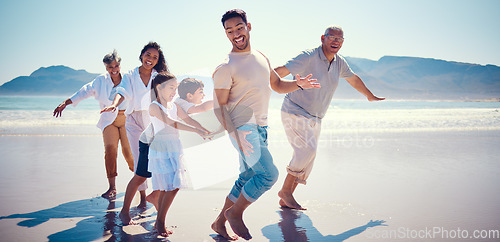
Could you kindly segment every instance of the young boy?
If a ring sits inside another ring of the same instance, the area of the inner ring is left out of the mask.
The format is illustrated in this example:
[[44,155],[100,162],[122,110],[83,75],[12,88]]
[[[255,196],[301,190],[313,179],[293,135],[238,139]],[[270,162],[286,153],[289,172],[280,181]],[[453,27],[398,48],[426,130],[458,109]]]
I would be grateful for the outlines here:
[[178,92],[179,96],[174,102],[180,106],[186,113],[191,114],[204,112],[213,109],[213,100],[202,102],[205,95],[203,91],[204,86],[203,82],[194,78],[185,78],[179,83],[178,88]]

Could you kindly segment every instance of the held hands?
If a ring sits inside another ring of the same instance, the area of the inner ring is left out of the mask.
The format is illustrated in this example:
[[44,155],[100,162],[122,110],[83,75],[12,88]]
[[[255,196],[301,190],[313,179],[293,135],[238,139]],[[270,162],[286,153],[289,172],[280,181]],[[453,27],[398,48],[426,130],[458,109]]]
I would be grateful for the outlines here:
[[211,140],[215,135],[214,133],[204,129],[196,129],[196,133],[200,135],[204,140],[208,139]]
[[299,87],[303,89],[319,88],[321,87],[320,83],[316,83],[317,79],[310,79],[312,76],[312,74],[307,75],[305,78],[301,78],[297,73],[296,78],[296,82]]
[[235,134],[235,132],[230,133],[231,137],[238,141],[238,145],[240,150],[244,153],[245,156],[250,156],[250,153],[253,153],[253,145],[249,142],[247,141],[246,136],[251,133],[253,132],[251,131],[246,131],[236,130],[237,134]]

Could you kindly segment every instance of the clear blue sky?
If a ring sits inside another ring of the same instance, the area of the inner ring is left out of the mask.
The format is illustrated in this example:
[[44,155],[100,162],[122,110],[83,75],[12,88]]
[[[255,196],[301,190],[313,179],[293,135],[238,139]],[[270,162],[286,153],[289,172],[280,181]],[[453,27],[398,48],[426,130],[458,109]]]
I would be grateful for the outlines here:
[[385,55],[427,57],[462,62],[500,65],[500,0],[360,0],[338,1],[331,0],[251,1],[188,1],[100,1],[88,0],[84,1],[50,0],[45,1],[5,0],[0,2],[0,84],[22,75],[28,75],[40,67],[56,65],[65,65],[75,69],[84,69],[93,73],[105,73],[102,57],[115,48],[122,57],[122,72],[140,65],[138,58],[141,49],[148,41],[156,41],[162,46],[171,71],[178,75],[202,70],[208,74],[222,61],[231,48],[219,20],[225,11],[236,7],[245,10],[252,25],[251,38],[252,47],[260,50],[268,56],[273,66],[283,65],[288,59],[298,54],[302,50],[319,46],[320,37],[328,25],[340,25],[344,29],[345,41],[340,53],[345,56],[366,58],[376,60]]

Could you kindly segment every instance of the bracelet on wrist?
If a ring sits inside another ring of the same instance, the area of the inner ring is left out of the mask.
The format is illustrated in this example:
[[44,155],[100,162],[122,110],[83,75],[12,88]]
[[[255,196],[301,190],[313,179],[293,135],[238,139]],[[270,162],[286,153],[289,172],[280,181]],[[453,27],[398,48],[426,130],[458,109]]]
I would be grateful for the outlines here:
[[296,84],[301,90],[304,90],[300,85]]

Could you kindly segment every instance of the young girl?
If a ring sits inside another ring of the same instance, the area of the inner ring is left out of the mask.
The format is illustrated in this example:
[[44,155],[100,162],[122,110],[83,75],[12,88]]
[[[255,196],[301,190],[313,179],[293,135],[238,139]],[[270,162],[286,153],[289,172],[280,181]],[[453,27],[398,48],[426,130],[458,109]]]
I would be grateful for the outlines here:
[[[154,138],[150,145],[148,158],[149,158],[148,170],[152,173],[152,180],[153,190],[160,190],[158,202],[158,213],[155,225],[156,229],[161,236],[166,237],[173,232],[166,229],[165,224],[165,218],[168,210],[179,189],[186,188],[189,186],[189,182],[182,158],[183,154],[178,129],[198,133],[201,137],[206,137],[210,132],[204,128],[196,121],[192,119],[176,104],[172,101],[176,93],[177,87],[177,80],[172,74],[166,73],[159,73],[152,81],[152,102],[149,108],[149,111],[154,132]],[[186,124],[181,123],[177,121],[180,117]]]

